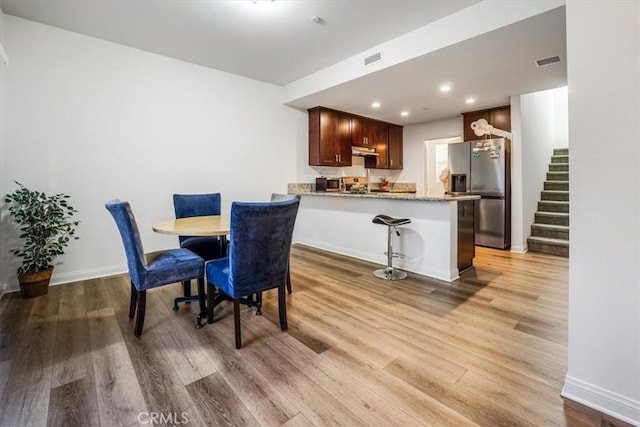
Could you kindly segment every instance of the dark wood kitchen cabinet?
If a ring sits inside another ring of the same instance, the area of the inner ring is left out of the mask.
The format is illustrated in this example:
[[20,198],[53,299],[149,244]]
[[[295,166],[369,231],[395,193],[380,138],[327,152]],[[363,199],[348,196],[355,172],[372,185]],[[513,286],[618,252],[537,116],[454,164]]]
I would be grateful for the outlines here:
[[390,124],[388,128],[388,157],[389,161],[388,165],[388,169],[403,169],[403,127],[401,126]]
[[365,120],[358,116],[351,116],[350,121],[351,143],[352,145],[356,145],[358,146],[362,145],[366,145],[364,132],[365,130]]
[[403,126],[380,122],[382,124],[378,128],[378,135],[376,139],[375,148],[378,156],[374,158],[365,157],[365,167],[369,168],[384,169],[403,169]]
[[386,123],[360,116],[352,115],[351,120],[351,129],[352,145],[373,148],[378,143],[383,140],[386,141],[387,137],[386,132]]
[[349,166],[352,164],[351,153],[351,118],[348,114],[319,107],[309,110],[309,165],[320,166]]
[[487,139],[493,137],[488,135],[480,136],[475,135],[474,131],[470,127],[471,123],[479,119],[484,118],[489,124],[498,129],[499,129],[511,132],[511,126],[510,105],[489,109],[463,113],[464,131],[464,140],[469,141],[483,139]]
[[309,118],[309,166],[352,166],[352,146],[374,148],[378,156],[365,156],[365,168],[390,169],[403,169],[403,147],[402,126],[397,125],[322,107],[316,107],[308,110]]
[[473,266],[473,259],[475,255],[475,236],[474,234],[475,222],[474,200],[457,201],[458,209],[458,236],[457,265],[459,272],[465,271]]

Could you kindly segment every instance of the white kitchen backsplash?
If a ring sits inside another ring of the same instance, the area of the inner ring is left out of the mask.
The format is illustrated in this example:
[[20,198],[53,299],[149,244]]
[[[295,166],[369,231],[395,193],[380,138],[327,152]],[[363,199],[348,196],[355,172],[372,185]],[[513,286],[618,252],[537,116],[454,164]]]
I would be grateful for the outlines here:
[[[352,166],[344,167],[309,166],[319,174],[316,176],[333,177],[344,177],[348,176],[363,177],[367,176],[366,168],[364,166],[364,157],[353,156],[352,159]],[[401,170],[369,169],[371,182],[378,182],[382,176],[386,177],[390,182],[394,182],[400,174]]]

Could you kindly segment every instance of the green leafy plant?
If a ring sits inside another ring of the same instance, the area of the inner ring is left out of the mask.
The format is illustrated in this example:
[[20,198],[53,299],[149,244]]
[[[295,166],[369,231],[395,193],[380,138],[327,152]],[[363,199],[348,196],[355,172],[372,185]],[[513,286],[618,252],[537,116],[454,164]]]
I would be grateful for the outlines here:
[[72,239],[77,240],[75,230],[80,221],[72,221],[73,215],[77,212],[68,202],[70,196],[62,193],[49,196],[42,192],[32,191],[17,181],[16,183],[20,188],[14,192],[6,195],[4,200],[7,204],[11,216],[17,224],[21,233],[19,237],[23,240],[22,246],[9,250],[10,253],[22,259],[17,274],[35,273],[50,268],[55,257],[64,253],[64,249]]

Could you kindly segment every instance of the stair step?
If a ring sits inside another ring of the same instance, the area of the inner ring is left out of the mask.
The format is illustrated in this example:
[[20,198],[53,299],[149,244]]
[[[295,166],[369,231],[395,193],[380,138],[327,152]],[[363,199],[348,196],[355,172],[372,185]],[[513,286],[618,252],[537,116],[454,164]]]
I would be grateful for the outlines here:
[[531,227],[532,237],[539,237],[564,240],[569,240],[569,227],[560,225],[544,224],[534,223]]
[[551,158],[551,163],[569,163],[569,156],[567,155],[553,155]]
[[569,213],[549,212],[536,212],[534,216],[534,222],[538,224],[548,224],[569,226]]
[[538,202],[538,211],[543,212],[554,212],[569,213],[569,202],[567,201],[542,200]]
[[545,181],[544,184],[543,189],[546,190],[554,190],[565,191],[569,191],[569,181]]
[[568,171],[564,172],[564,171],[559,172],[555,171],[553,172],[549,172],[546,174],[548,182],[549,181],[569,181],[569,175]]
[[554,148],[553,151],[553,155],[568,155],[569,153],[569,149],[567,148]]
[[534,252],[538,252],[562,256],[567,257],[569,256],[569,242],[565,240],[548,238],[540,237],[528,237],[527,242],[529,251]]
[[543,190],[541,193],[541,201],[569,201],[569,191],[555,190]]
[[553,163],[549,164],[549,171],[552,172],[568,172],[569,170],[569,164],[567,163]]

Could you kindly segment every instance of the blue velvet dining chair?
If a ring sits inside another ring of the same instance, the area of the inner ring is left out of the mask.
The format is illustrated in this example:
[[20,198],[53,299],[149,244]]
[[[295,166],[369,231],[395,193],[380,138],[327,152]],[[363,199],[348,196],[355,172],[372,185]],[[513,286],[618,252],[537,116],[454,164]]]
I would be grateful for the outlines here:
[[133,319],[134,315],[137,313],[134,331],[135,336],[139,337],[142,332],[146,308],[146,290],[153,288],[196,278],[202,281],[202,288],[204,288],[204,259],[187,249],[176,249],[150,254],[145,256],[138,228],[128,201],[114,200],[106,203],[106,207],[113,217],[119,230],[124,246],[131,284],[131,296],[129,312],[129,318]]
[[[300,196],[296,195],[282,194],[277,193],[273,193],[272,192],[270,201],[281,200],[287,200],[291,199],[296,198],[299,200]],[[288,294],[292,294],[292,288],[290,270],[290,263],[289,261],[287,268],[286,286]]]
[[[239,303],[257,305],[257,314],[261,314],[262,292],[271,289],[278,288],[279,325],[283,331],[287,329],[285,285],[293,231],[299,203],[299,196],[285,200],[278,200],[271,202],[234,202],[231,208],[229,253],[227,257],[208,262],[206,266],[206,277],[210,287],[208,294],[208,322],[213,323],[214,308],[221,300],[228,299],[233,300],[234,312],[235,346],[241,348],[241,336],[239,310]],[[254,301],[247,297],[255,294],[258,300]]]
[[[173,199],[175,218],[185,218],[199,216],[220,215],[221,211],[221,197],[220,193],[211,193],[207,194],[174,194]],[[197,254],[206,261],[219,258],[226,252],[225,244],[221,238],[217,236],[206,237],[198,236],[179,236],[180,247],[188,249]],[[191,297],[191,281],[183,281],[183,297],[174,299],[174,310],[178,310],[178,303],[183,302],[190,302],[198,297]]]

